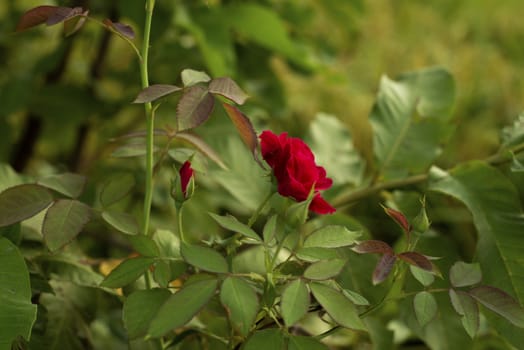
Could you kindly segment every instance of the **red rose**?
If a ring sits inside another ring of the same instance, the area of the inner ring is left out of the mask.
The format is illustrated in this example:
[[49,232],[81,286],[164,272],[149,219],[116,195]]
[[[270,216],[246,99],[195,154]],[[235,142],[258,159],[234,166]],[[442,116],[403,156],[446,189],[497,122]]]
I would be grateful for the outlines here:
[[181,181],[181,186],[182,192],[185,198],[187,199],[188,195],[187,190],[192,177],[193,177],[194,173],[193,169],[191,167],[191,163],[187,160],[182,166],[179,171],[179,173]]
[[306,200],[314,185],[314,196],[309,209],[319,214],[327,214],[335,212],[334,208],[322,198],[319,191],[327,189],[332,186],[332,180],[326,177],[326,172],[324,168],[316,165],[314,156],[310,149],[301,139],[289,137],[286,132],[278,135],[266,130],[260,135],[262,156],[273,170],[278,183],[278,192],[284,196],[291,197],[300,202]]

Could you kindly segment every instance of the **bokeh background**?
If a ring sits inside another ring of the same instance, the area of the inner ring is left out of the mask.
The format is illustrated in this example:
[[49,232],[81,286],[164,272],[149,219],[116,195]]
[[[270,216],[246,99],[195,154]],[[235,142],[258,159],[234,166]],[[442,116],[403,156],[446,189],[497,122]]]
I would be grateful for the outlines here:
[[[486,157],[497,149],[500,128],[510,123],[523,108],[524,84],[524,23],[521,19],[522,3],[518,0],[411,1],[345,0],[205,1],[157,0],[151,51],[151,82],[156,83],[180,83],[179,72],[185,68],[203,70],[214,76],[231,75],[252,97],[245,111],[259,125],[269,125],[277,131],[285,130],[297,136],[303,135],[310,121],[320,112],[332,114],[352,128],[354,137],[362,152],[369,155],[369,129],[366,122],[382,74],[395,78],[399,73],[434,65],[443,65],[455,76],[457,88],[455,115],[458,130],[440,161],[444,166],[467,159]],[[102,19],[108,17],[131,25],[136,30],[139,43],[143,9],[143,1],[113,1],[91,0],[66,1],[4,0],[0,5],[0,160],[12,164],[16,170],[34,173],[45,171],[44,165],[88,173],[96,162],[104,161],[109,139],[142,127],[141,107],[129,104],[139,90],[139,75],[133,52],[122,40],[91,23],[71,37],[63,38],[60,26],[38,28],[21,33],[13,33],[18,19],[25,10],[38,5],[51,4],[89,8],[92,16]],[[160,125],[173,123],[174,112],[168,106],[160,109]]]
[[[373,157],[371,128],[368,119],[383,74],[393,79],[404,72],[435,66],[445,67],[454,76],[456,96],[453,121],[457,127],[436,163],[445,170],[463,161],[486,158],[498,151],[502,127],[512,124],[524,107],[524,5],[522,0],[229,0],[156,0],[151,41],[150,83],[180,84],[180,71],[189,68],[207,72],[211,77],[230,76],[252,97],[241,109],[252,121],[258,132],[266,128],[311,140],[310,124],[320,115],[336,117],[346,127],[362,157],[363,170]],[[100,20],[106,18],[131,25],[136,33],[135,43],[139,46],[144,12],[144,0],[79,0],[75,1],[1,0],[0,5],[0,163],[7,163],[17,172],[35,178],[55,173],[76,172],[87,175],[90,181],[82,200],[96,208],[101,185],[131,173],[133,192],[116,208],[140,217],[143,194],[143,139],[121,139],[121,136],[145,129],[143,106],[131,103],[140,90],[139,68],[134,52],[124,41],[92,22],[70,37],[64,37],[62,26],[43,26],[15,34],[17,21],[26,10],[39,5],[80,6],[90,9],[90,15]],[[226,172],[200,157],[195,159],[197,190],[187,209],[185,224],[193,237],[208,238],[218,227],[204,212],[232,213],[243,220],[256,208],[268,190],[269,183],[243,146],[233,126],[220,108],[216,108],[212,118],[195,131],[220,154],[232,171]],[[429,198],[431,205],[428,210],[438,236],[429,239],[429,246],[450,260],[472,260],[475,251],[476,235],[469,212],[454,200]],[[313,225],[333,223],[366,228],[370,236],[394,244],[402,234],[384,214],[378,203],[396,202],[414,216],[419,208],[419,192],[373,196],[341,211],[341,215],[316,220]],[[130,243],[100,221],[90,225],[69,250],[106,264],[110,257],[124,257],[130,254]],[[174,207],[169,192],[175,166],[189,154],[187,148],[169,153],[171,163],[157,174],[153,208],[153,227],[174,230]],[[126,348],[121,339],[114,344],[118,331],[105,331],[121,319],[116,310],[96,327],[108,327],[94,331],[100,348]],[[157,112],[156,127],[175,128],[176,95],[165,98]],[[237,265],[249,271],[256,269],[256,256],[246,254],[237,259]],[[511,175],[523,194],[524,178],[521,174]],[[488,349],[492,344],[478,340],[475,349]],[[496,349],[503,342],[496,338],[491,339]],[[105,318],[107,309],[119,310],[98,305]],[[1,166],[0,178],[6,177],[7,168]]]

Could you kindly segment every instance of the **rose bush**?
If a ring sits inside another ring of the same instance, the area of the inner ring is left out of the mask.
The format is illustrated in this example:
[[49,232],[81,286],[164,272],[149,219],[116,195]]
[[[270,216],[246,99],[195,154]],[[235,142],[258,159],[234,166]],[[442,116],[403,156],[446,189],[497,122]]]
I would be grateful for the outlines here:
[[334,213],[336,209],[334,208],[321,196],[320,191],[328,189],[332,186],[332,179],[326,177],[326,172],[324,168],[316,164],[314,156],[308,145],[299,138],[288,137],[287,133],[282,133],[277,135],[267,129],[260,134],[261,146],[261,151],[264,159],[272,169],[278,183],[278,191],[282,196],[291,197],[300,202],[306,200],[313,190],[313,198],[309,208],[310,210],[319,214],[327,214]]

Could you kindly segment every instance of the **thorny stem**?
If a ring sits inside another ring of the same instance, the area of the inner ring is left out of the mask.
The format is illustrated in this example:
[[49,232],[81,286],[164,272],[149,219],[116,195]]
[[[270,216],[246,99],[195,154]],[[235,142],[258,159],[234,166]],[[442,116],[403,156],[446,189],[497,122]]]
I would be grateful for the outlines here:
[[[153,189],[153,181],[154,161],[153,157],[154,145],[154,111],[151,103],[145,103],[146,131],[146,155],[145,192],[142,228],[142,234],[149,237],[149,228]],[[141,51],[140,68],[141,85],[143,90],[149,86],[148,67],[148,60],[152,19],[155,0],[146,0],[146,11],[142,47]],[[145,275],[146,289],[151,289],[151,274],[148,270]],[[163,349],[165,345],[163,339],[161,338],[155,343],[158,348]]]
[[270,191],[256,210],[253,214],[248,221],[247,226],[251,227],[254,224],[258,217],[265,207],[270,198],[271,198],[273,194],[274,193]]
[[[153,158],[154,140],[154,115],[152,105],[151,103],[145,103],[146,129],[146,163],[145,186],[145,191],[142,233],[147,236],[149,235],[150,214],[151,210],[153,187],[153,178],[154,162]],[[154,8],[155,0],[146,0],[146,15],[144,29],[142,48],[142,58],[140,62],[140,69],[141,83],[143,90],[149,86],[148,69],[148,58],[150,42],[150,36],[153,10]]]
[[[427,181],[429,177],[429,174],[420,174],[397,180],[393,180],[375,184],[369,187],[348,192],[343,193],[332,201],[333,206],[340,207],[367,197],[385,190],[399,188],[423,183]],[[517,154],[524,151],[524,143],[523,143],[503,152],[500,152],[483,160],[490,165],[498,165],[509,162],[512,158],[512,154]]]

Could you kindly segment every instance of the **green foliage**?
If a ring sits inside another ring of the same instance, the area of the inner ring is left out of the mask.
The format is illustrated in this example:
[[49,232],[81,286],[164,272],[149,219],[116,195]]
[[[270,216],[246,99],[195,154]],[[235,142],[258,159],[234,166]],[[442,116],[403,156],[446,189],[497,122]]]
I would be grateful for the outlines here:
[[0,334],[0,349],[10,349],[11,344],[16,337],[21,336],[28,340],[30,339],[32,327],[36,318],[37,307],[31,303],[31,288],[29,282],[29,274],[22,256],[15,245],[5,238],[0,237],[0,325],[2,331]]
[[[42,5],[34,1],[0,6],[1,27],[22,32],[0,39],[4,57],[0,87],[0,161],[8,159],[14,168],[0,163],[0,261],[0,348],[79,349],[85,348],[248,349],[406,348],[415,342],[432,349],[505,348],[521,346],[524,324],[522,264],[523,123],[521,114],[511,125],[510,118],[518,114],[523,84],[514,78],[522,74],[521,26],[515,15],[518,1],[456,4],[447,0],[437,5],[402,1],[394,6],[381,2],[291,1],[154,1],[113,3],[94,0],[88,8]],[[278,166],[268,165],[257,135],[268,128],[307,140],[319,167],[278,159]],[[308,200],[298,201],[284,191],[326,170],[323,198],[338,211],[332,215],[317,215],[310,210],[315,192],[312,186]],[[191,196],[180,198],[181,177],[178,170],[186,161],[192,164]],[[284,184],[276,172],[286,172],[295,167],[297,177]]]

